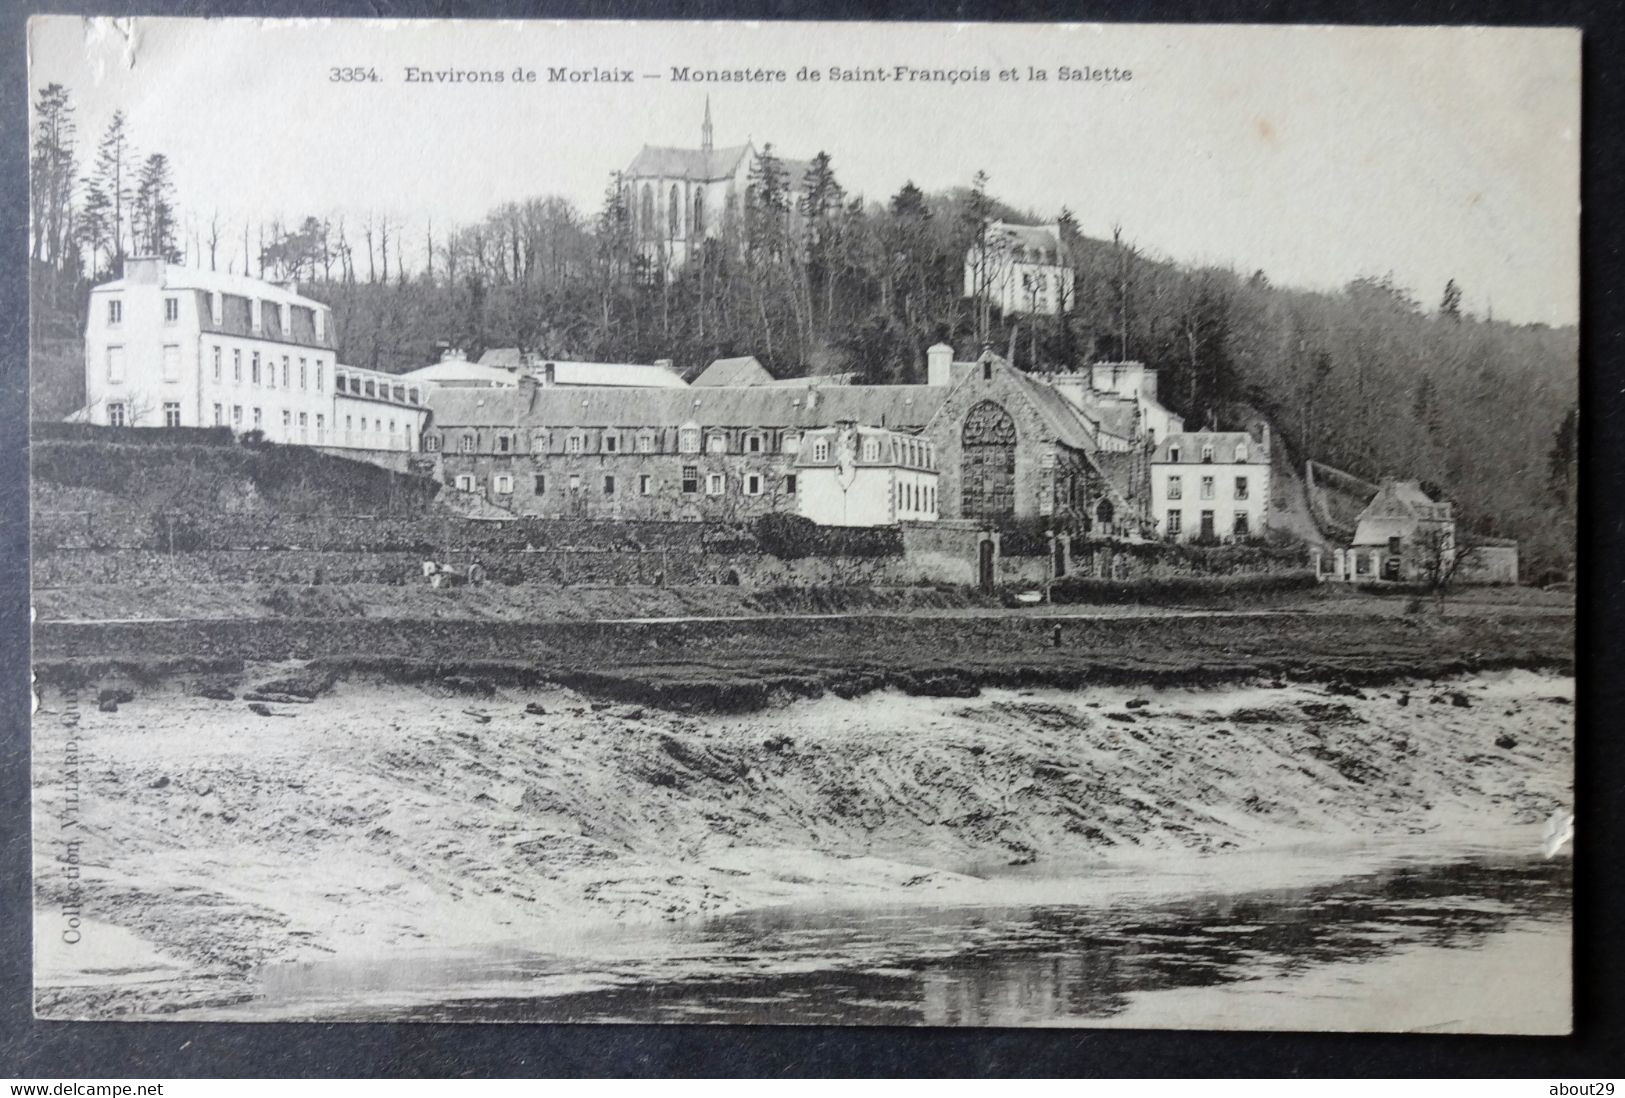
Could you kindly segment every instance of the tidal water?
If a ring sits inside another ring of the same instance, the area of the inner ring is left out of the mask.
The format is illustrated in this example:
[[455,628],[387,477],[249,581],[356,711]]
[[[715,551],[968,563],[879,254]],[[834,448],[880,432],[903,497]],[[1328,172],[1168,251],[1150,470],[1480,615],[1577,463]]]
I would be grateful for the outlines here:
[[[1441,864],[1403,864],[1309,887],[1155,900],[1142,897],[1077,905],[954,906],[812,911],[780,908],[696,922],[563,953],[507,949],[499,953],[364,965],[318,964],[268,974],[259,1007],[279,1016],[477,1021],[676,1022],[896,1025],[1188,1025],[1259,1024],[1282,1028],[1409,1028],[1406,1018],[1433,1018],[1467,1029],[1519,1029],[1519,1014],[1474,1020],[1474,1004],[1510,989],[1537,989],[1545,999],[1543,1025],[1556,1032],[1566,1023],[1572,872],[1566,857],[1551,861],[1476,858]],[[1321,1009],[1294,1012],[1314,998]]]

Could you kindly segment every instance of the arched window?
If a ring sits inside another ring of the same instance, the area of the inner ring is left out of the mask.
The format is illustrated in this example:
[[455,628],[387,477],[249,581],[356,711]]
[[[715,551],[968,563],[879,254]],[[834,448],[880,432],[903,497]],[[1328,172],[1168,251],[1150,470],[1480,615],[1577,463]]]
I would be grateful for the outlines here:
[[674,238],[682,237],[682,209],[677,185],[673,184],[669,192],[668,211],[668,235]]
[[1101,527],[1110,527],[1114,520],[1115,512],[1113,505],[1109,499],[1102,499],[1097,507],[1096,512],[1097,521]]
[[694,193],[694,204],[693,213],[690,224],[691,235],[696,238],[702,237],[706,230],[705,191],[704,186],[696,186]]
[[655,229],[654,196],[652,185],[645,182],[643,189],[639,218],[643,233],[647,235],[652,235]]

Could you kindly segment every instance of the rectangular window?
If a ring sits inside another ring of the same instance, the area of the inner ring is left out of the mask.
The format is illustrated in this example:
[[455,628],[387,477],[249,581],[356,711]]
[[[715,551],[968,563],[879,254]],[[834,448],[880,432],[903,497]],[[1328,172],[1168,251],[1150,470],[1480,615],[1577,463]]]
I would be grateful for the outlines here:
[[1249,488],[1248,477],[1244,476],[1239,476],[1235,478],[1235,489],[1234,498],[1238,500],[1245,500],[1249,498]]
[[323,391],[323,367],[319,360],[315,365],[315,390],[319,392]]
[[1209,476],[1201,477],[1200,486],[1200,498],[1204,500],[1210,500],[1214,498],[1215,488],[1215,478]]
[[319,432],[325,429],[325,415],[320,413],[316,414],[316,426]]
[[1355,566],[1356,573],[1362,575],[1369,574],[1370,570],[1370,559],[1368,554],[1355,550],[1353,554],[1355,558]]
[[1234,514],[1233,533],[1235,538],[1247,538],[1250,534],[1250,521],[1248,513],[1244,511],[1239,511]]
[[1182,487],[1182,477],[1178,475],[1169,475],[1167,482],[1167,498],[1170,500],[1180,500],[1183,498]]
[[583,449],[583,438],[579,435],[572,435],[567,438],[566,452],[570,454],[580,454]]
[[759,475],[753,474],[749,474],[745,477],[744,484],[745,494],[749,496],[756,496],[761,494],[761,479]]
[[127,416],[125,403],[121,401],[112,401],[107,405],[107,421],[110,426],[122,427],[127,425]]
[[163,403],[164,426],[173,427],[181,427],[181,410],[180,403],[175,401]]
[[473,435],[465,434],[460,441],[460,450],[465,453],[472,453],[475,449],[475,439]]
[[616,490],[616,479],[614,475],[605,475],[603,478],[603,493],[606,497],[615,495]]
[[299,360],[299,377],[301,390],[308,389],[307,359],[301,357]]
[[862,451],[862,459],[867,462],[877,461],[879,449],[877,440],[872,438],[867,438],[863,440]]
[[538,496],[546,494],[546,476],[543,474],[535,474],[533,478],[533,493]]
[[497,494],[512,494],[513,488],[513,479],[511,475],[507,474],[499,474],[494,477],[494,488]]
[[173,325],[177,323],[179,318],[179,305],[178,298],[174,297],[166,297],[164,300],[164,321],[166,325]]
[[684,429],[679,431],[679,449],[681,453],[699,453],[699,436],[697,431],[692,429]]
[[646,433],[638,435],[637,442],[637,450],[641,453],[652,453],[654,440],[652,435]]
[[570,493],[575,494],[580,492],[581,488],[581,477],[577,474],[571,474],[568,481],[568,489]]
[[718,433],[709,436],[707,444],[708,452],[718,454],[727,453],[727,441],[724,435]]
[[116,298],[108,300],[108,308],[107,321],[109,326],[115,326],[121,324],[122,320],[122,301]]
[[707,494],[714,496],[721,495],[725,487],[725,479],[723,475],[714,473],[707,476]]
[[652,477],[646,474],[639,475],[639,494],[646,496],[651,494],[652,490]]
[[784,479],[785,490],[785,494],[790,495],[795,495],[797,490],[797,476],[794,474],[787,474]]
[[470,492],[474,490],[475,486],[474,477],[469,474],[458,474],[455,479],[455,486],[459,491]]
[[266,369],[266,386],[269,388],[277,388],[277,367],[274,359],[268,357],[265,367]]
[[243,421],[243,409],[241,405],[233,405],[232,420],[234,427],[240,427]]
[[125,381],[125,365],[124,348],[120,346],[111,346],[106,349],[107,365],[107,379],[110,384],[119,384]]
[[251,359],[251,383],[257,387],[261,384],[261,365],[260,352],[252,352]]
[[511,436],[505,433],[497,435],[497,452],[505,454],[511,452]]
[[830,447],[829,442],[825,439],[821,438],[815,441],[813,449],[813,460],[817,463],[826,463],[829,459]]
[[1398,536],[1393,536],[1388,539],[1388,554],[1396,558],[1402,554],[1402,538]]
[[762,440],[760,436],[754,434],[747,437],[746,442],[746,450],[750,453],[759,453],[762,449]]
[[292,415],[291,411],[286,409],[282,411],[282,421],[284,429],[291,427],[292,423]]
[[213,403],[213,425],[220,426],[224,425],[223,405],[219,403]]
[[618,436],[606,433],[603,437],[603,452],[608,453],[614,453],[618,452]]
[[263,416],[261,407],[253,407],[253,425],[255,429],[261,429],[263,426]]
[[[429,452],[439,452],[441,444],[439,436],[434,434],[425,434],[423,438],[423,448]],[[349,425],[348,417],[347,416],[346,424],[347,430]]]
[[305,412],[300,412],[298,416],[299,425],[301,429],[308,427],[308,414]]
[[699,491],[699,483],[697,467],[693,466],[682,466],[682,493],[687,494],[693,494]]
[[212,380],[217,383],[222,380],[222,354],[220,346],[216,345],[212,347]]
[[281,383],[283,388],[290,388],[290,357],[285,355],[282,358],[282,372]]
[[233,382],[237,384],[241,383],[243,379],[242,370],[242,353],[240,349],[233,349]]
[[1211,540],[1215,535],[1214,511],[1209,510],[1203,510],[1200,515],[1200,535],[1203,540]]

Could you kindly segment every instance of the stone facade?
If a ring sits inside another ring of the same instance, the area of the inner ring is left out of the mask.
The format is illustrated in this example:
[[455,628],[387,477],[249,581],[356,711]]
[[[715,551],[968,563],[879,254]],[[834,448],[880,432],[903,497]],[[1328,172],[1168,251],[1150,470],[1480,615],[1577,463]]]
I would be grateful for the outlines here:
[[939,514],[944,518],[967,519],[993,523],[1005,518],[1024,519],[1051,518],[1062,528],[1087,530],[1097,502],[1114,494],[1089,453],[1090,441],[1060,395],[989,355],[966,372],[928,425],[927,434],[935,445],[939,477]]

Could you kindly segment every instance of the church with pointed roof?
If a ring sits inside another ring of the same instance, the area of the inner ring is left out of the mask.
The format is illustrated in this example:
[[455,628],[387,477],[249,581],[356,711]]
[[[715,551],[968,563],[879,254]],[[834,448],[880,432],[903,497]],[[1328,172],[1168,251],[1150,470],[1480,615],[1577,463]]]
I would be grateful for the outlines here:
[[[669,271],[684,265],[702,241],[719,238],[728,224],[740,217],[749,198],[751,173],[760,153],[749,140],[739,145],[720,147],[715,146],[709,96],[706,100],[699,148],[644,145],[621,175],[634,238],[642,255]],[[792,192],[800,192],[809,162],[776,156]]]

